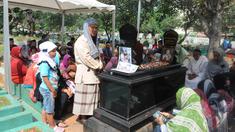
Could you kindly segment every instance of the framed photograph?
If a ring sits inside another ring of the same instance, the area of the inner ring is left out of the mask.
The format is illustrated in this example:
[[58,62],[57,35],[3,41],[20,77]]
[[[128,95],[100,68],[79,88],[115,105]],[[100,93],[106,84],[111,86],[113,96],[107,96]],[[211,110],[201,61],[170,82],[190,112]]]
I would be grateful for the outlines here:
[[175,54],[175,49],[173,48],[163,48],[162,53],[162,55],[161,60],[167,62],[171,63],[173,61]]
[[132,51],[130,47],[119,47],[119,60],[117,61],[121,62],[128,63],[132,64]]

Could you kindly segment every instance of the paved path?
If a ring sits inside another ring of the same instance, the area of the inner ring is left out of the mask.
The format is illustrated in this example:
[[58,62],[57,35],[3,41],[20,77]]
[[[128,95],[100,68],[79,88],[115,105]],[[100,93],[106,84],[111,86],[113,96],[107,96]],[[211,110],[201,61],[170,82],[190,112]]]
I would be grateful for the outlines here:
[[83,132],[83,125],[76,121],[77,117],[75,115],[71,115],[67,117],[64,122],[69,126],[65,129],[65,132]]

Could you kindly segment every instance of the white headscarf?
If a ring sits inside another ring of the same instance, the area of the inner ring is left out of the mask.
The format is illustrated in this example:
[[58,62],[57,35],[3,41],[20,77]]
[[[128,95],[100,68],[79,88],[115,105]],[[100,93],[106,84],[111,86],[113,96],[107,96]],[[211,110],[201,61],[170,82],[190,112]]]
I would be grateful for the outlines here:
[[207,68],[207,76],[211,79],[218,74],[223,74],[221,73],[229,72],[229,67],[228,63],[224,60],[224,56],[225,54],[223,50],[224,49],[218,48],[213,51],[216,52],[220,55],[219,56],[218,60],[214,60],[214,59],[210,61],[209,62]]
[[97,58],[99,55],[99,51],[93,41],[89,32],[89,25],[97,24],[97,22],[94,18],[91,18],[87,19],[83,25],[83,32],[86,39],[87,39],[90,50],[90,54],[93,58]]
[[38,64],[39,64],[44,61],[48,63],[52,69],[53,68],[55,71],[56,69],[56,64],[54,58],[52,58],[49,56],[49,52],[56,48],[57,46],[53,43],[49,41],[45,41],[47,42],[42,42],[44,43],[40,44],[39,49],[40,49],[39,58]]

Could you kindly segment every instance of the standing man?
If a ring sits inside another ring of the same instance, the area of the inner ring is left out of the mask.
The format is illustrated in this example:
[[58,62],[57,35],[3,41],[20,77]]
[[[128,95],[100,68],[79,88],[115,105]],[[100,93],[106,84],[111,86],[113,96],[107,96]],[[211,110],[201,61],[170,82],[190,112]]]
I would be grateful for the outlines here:
[[226,50],[231,48],[231,43],[228,38],[226,34],[222,44],[222,48],[223,48],[225,52]]
[[74,102],[73,110],[73,114],[77,115],[79,120],[83,123],[88,118],[93,115],[93,111],[97,108],[99,96],[99,84],[100,82],[97,76],[97,71],[98,71],[103,68],[102,60],[101,62],[99,51],[96,45],[97,41],[97,36],[98,28],[97,21],[92,18],[88,18],[83,25],[83,34],[79,37],[75,43],[74,48],[74,52],[76,63],[77,69],[75,77],[75,81],[76,87]]
[[188,69],[186,73],[185,82],[185,86],[193,89],[197,88],[198,83],[202,80],[206,78],[206,70],[208,62],[208,59],[204,56],[201,55],[201,51],[199,49],[195,49],[193,52],[193,58],[192,56],[189,60],[189,63],[187,67]]

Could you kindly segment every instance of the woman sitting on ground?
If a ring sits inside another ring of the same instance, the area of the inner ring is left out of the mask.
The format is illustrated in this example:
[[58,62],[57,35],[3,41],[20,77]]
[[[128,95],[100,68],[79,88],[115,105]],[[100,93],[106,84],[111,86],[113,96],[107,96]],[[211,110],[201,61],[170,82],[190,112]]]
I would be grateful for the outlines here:
[[[204,115],[206,116],[210,130],[211,131],[222,131],[227,129],[227,113],[229,109],[228,104],[226,100],[227,96],[226,92],[219,90],[215,87],[213,82],[209,79],[207,79],[200,82],[197,89],[195,89],[197,92],[197,94],[199,90],[202,93],[198,95],[201,97],[201,102],[205,102],[202,105],[204,111]],[[209,105],[204,105],[207,103]],[[204,96],[204,97],[202,96],[203,94]]]
[[67,83],[69,83],[69,85],[68,88],[61,89],[63,90],[61,91],[65,93],[70,97],[75,93],[72,91],[75,91],[75,89],[69,87],[73,84],[70,84],[72,83],[74,84],[75,83],[70,80],[75,77],[71,77],[70,73],[71,74],[75,74],[76,70],[76,66],[72,60],[72,57],[68,54],[66,54],[63,58],[62,62],[60,64],[60,72],[62,76],[65,80],[66,84],[68,85]]

